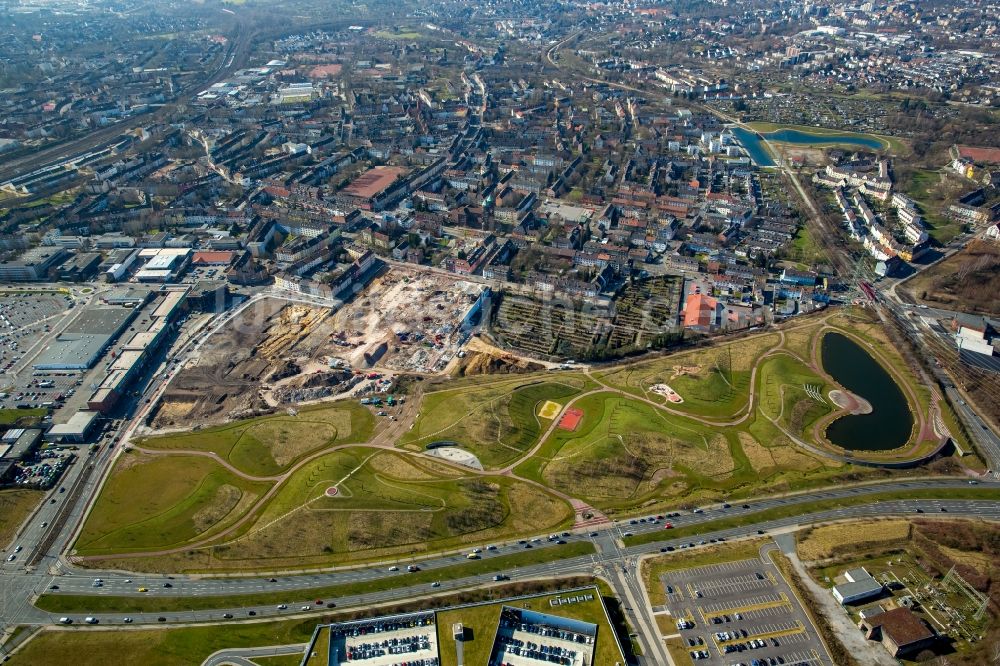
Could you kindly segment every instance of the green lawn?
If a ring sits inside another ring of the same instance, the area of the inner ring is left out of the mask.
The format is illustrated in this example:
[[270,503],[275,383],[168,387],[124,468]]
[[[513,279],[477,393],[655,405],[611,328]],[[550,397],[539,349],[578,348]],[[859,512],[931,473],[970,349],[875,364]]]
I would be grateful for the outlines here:
[[[734,417],[747,408],[751,371],[762,355],[775,346],[780,338],[774,334],[764,334],[684,352],[676,353],[594,373],[602,381],[611,386],[661,403],[673,410],[703,417],[723,419]],[[685,402],[678,404],[667,403],[665,399],[649,392],[651,385],[666,383],[680,394]]]
[[[359,446],[333,451],[308,462],[283,482],[279,490],[238,529],[204,548],[120,563],[114,555],[180,545],[212,536],[246,514],[271,484],[240,479],[207,458],[181,455],[149,456],[138,453],[127,454],[105,487],[77,544],[79,554],[105,556],[98,566],[126,566],[142,570],[197,571],[240,571],[302,566],[328,566],[337,563],[399,557],[493,541],[562,528],[572,521],[572,510],[565,501],[535,486],[504,476],[462,476],[455,469],[428,458]],[[328,487],[338,488],[336,497],[326,496]],[[144,493],[151,483],[159,491]]]
[[131,452],[122,456],[89,515],[76,545],[80,555],[101,555],[166,548],[207,536],[238,519],[252,503],[267,490],[269,483],[251,482],[236,476],[209,458],[182,455],[152,456]]
[[548,400],[563,404],[580,392],[580,382],[567,383],[542,376],[531,376],[512,380],[502,380],[486,385],[468,386],[429,393],[423,399],[420,415],[413,427],[401,440],[402,445],[414,450],[422,450],[429,444],[440,441],[456,442],[476,455],[486,469],[497,468],[518,458],[535,445],[543,428],[547,428],[552,421],[537,416],[539,408]]
[[22,425],[32,425],[36,423],[49,412],[46,408],[20,409],[13,408],[11,409],[0,409],[0,425],[7,426],[14,425],[20,421]]
[[44,594],[37,600],[36,606],[49,612],[86,613],[122,612],[126,613],[182,611],[286,603],[299,597],[334,599],[345,596],[361,595],[418,584],[430,584],[435,581],[446,581],[503,571],[511,572],[515,568],[592,554],[596,551],[591,542],[577,542],[559,546],[540,548],[478,560],[470,560],[441,569],[427,570],[384,577],[371,581],[341,584],[319,588],[311,588],[298,592],[269,592],[243,595],[205,596],[182,598],[166,598],[143,596],[100,596]]
[[[943,181],[941,172],[929,169],[918,169],[912,173],[908,183],[904,184],[905,193],[912,197],[920,206],[927,228],[928,233],[934,240],[943,245],[949,242],[962,231],[962,224],[948,217],[944,211],[951,195],[947,181]],[[952,183],[951,188],[958,187]]]
[[258,476],[276,475],[307,455],[328,446],[352,443],[362,443],[370,439],[375,426],[375,419],[370,410],[353,401],[342,401],[306,407],[293,416],[283,414],[256,418],[205,429],[150,438],[141,441],[139,445],[146,449],[207,451],[212,452],[249,475]]
[[215,626],[105,631],[96,630],[45,630],[30,640],[8,663],[16,665],[77,666],[106,666],[108,659],[112,659],[120,666],[190,666],[199,664],[212,653],[219,649],[308,642],[316,624],[316,620],[291,620],[282,622],[258,623],[234,623],[222,629]]
[[829,258],[825,249],[820,246],[814,236],[814,232],[808,225],[804,225],[798,231],[790,247],[789,258],[799,264],[806,269],[810,269],[817,264],[829,262]]
[[44,497],[44,492],[35,490],[1,490],[0,495],[0,547],[4,547],[11,542],[18,528]]
[[[660,495],[661,485],[677,483],[676,475],[723,479],[732,473],[735,466],[730,446],[726,437],[701,424],[664,413],[645,403],[609,391],[586,396],[574,404],[584,411],[584,417],[576,431],[556,430],[537,455],[517,468],[518,472],[541,481],[551,487],[584,499],[603,509],[631,507]],[[664,476],[664,470],[673,472]]]

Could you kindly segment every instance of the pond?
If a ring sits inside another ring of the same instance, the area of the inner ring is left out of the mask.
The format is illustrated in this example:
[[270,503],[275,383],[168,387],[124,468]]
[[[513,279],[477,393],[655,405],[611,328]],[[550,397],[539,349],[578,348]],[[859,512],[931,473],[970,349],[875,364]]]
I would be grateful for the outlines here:
[[908,441],[914,421],[905,396],[890,374],[860,346],[849,338],[839,333],[830,332],[824,335],[821,346],[823,367],[834,379],[849,391],[866,399],[872,405],[872,413],[843,416],[833,421],[826,430],[826,437],[834,444],[849,450],[883,451],[901,447]]
[[785,128],[759,135],[751,131],[738,127],[733,127],[732,132],[747,152],[751,160],[757,165],[763,167],[776,165],[768,152],[761,137],[766,141],[799,145],[846,145],[873,150],[878,150],[885,147],[884,143],[876,137],[845,134],[811,133],[795,129]]

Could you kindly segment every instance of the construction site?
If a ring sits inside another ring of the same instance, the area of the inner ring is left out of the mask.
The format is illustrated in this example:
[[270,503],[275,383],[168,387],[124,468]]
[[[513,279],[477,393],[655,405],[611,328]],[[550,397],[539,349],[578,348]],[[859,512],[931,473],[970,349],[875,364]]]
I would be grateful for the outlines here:
[[155,429],[212,424],[272,412],[276,402],[267,400],[266,393],[275,387],[307,381],[314,384],[319,381],[336,386],[349,377],[342,372],[331,372],[324,358],[324,350],[331,336],[329,309],[271,298],[265,298],[252,303],[206,341],[171,382],[164,394],[152,423]]
[[424,374],[441,372],[459,353],[477,319],[479,308],[488,291],[481,285],[423,273],[393,270],[374,281],[366,292],[336,311],[327,307],[267,297],[252,303],[204,343],[167,387],[151,425],[155,430],[213,424],[264,414],[299,403],[389,390],[391,383],[382,375],[400,372]]
[[332,325],[334,332],[330,354],[333,363],[342,367],[369,368],[377,366],[386,370],[425,374],[443,371],[455,357],[477,323],[480,309],[489,292],[483,285],[457,280],[453,277],[399,269],[394,269],[375,280],[365,293],[346,305],[333,316]]

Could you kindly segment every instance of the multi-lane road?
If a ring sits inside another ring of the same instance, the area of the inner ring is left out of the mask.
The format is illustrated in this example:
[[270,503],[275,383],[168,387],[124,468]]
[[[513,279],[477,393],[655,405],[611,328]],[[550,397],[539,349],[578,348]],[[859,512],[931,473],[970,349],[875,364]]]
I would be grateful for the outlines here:
[[[41,611],[32,602],[41,594],[101,597],[115,596],[163,599],[176,608],[180,599],[198,599],[201,607],[205,598],[218,597],[218,604],[207,610],[179,610],[138,613],[66,613],[78,627],[85,616],[93,616],[103,625],[151,625],[209,622],[260,621],[323,611],[331,600],[340,608],[367,606],[491,584],[493,575],[500,572],[515,581],[573,575],[600,575],[611,584],[624,603],[630,621],[652,663],[666,663],[635,571],[638,558],[670,548],[699,547],[703,541],[738,539],[819,522],[866,517],[915,514],[1000,520],[1000,502],[988,498],[973,500],[946,500],[948,494],[978,482],[965,478],[917,479],[868,483],[751,500],[732,507],[710,506],[669,519],[675,529],[692,527],[697,535],[675,538],[662,520],[624,521],[574,532],[562,537],[568,543],[592,541],[595,555],[554,557],[552,561],[513,569],[488,566],[478,575],[446,580],[447,568],[467,561],[464,553],[449,553],[419,561],[422,571],[442,570],[440,585],[433,588],[424,576],[415,584],[406,573],[389,571],[392,564],[404,569],[407,562],[385,562],[353,568],[297,575],[207,576],[168,576],[88,570],[72,566],[63,557],[120,448],[105,447],[97,455],[81,457],[28,521],[13,544],[24,547],[13,562],[0,562],[0,626],[57,624],[64,614]],[[212,321],[179,345],[179,352],[168,357],[167,371],[148,383],[135,402],[135,417],[118,431],[123,442],[135,431],[181,364],[168,361],[196,352],[205,339],[241,311],[241,307]],[[342,584],[376,582],[387,589],[317,602],[313,590]],[[876,494],[917,491],[938,495],[942,499],[909,499],[878,502]],[[496,543],[496,550],[484,550],[483,561],[523,551],[525,543]],[[230,596],[267,593],[269,603],[235,606]],[[743,517],[738,527],[715,531],[711,521],[736,514]],[[626,546],[626,532],[637,535],[656,533],[658,537],[645,544]],[[542,536],[529,541],[533,549],[557,549],[565,547]],[[783,507],[788,518],[766,520],[765,510]],[[1000,489],[1000,484],[982,481],[977,487]],[[844,507],[844,501],[863,502],[866,495],[871,501]],[[823,501],[825,508],[817,512],[815,501]],[[385,585],[385,577],[394,577],[393,585]]]
[[[676,547],[720,537],[730,539],[793,526],[854,517],[923,512],[943,516],[972,516],[994,520],[1000,518],[1000,502],[988,500],[947,500],[917,499],[877,502],[838,508],[838,501],[878,493],[919,490],[946,493],[951,489],[970,487],[967,479],[921,479],[836,488],[748,502],[749,508],[715,506],[669,519],[675,528],[706,525],[706,533],[674,540],[662,521],[612,524],[595,530],[577,532],[564,537],[565,542],[593,541],[596,555],[557,560],[553,562],[441,582],[440,587],[431,588],[428,583],[410,584],[405,573],[390,572],[391,561],[364,567],[293,576],[268,576],[211,578],[196,576],[124,575],[120,573],[83,570],[61,563],[28,571],[16,563],[4,563],[0,571],[2,582],[28,592],[75,595],[153,597],[173,600],[220,595],[219,607],[209,610],[142,613],[130,615],[133,624],[167,622],[221,621],[225,612],[244,619],[252,609],[257,619],[297,613],[303,605],[315,606],[311,589],[395,577],[399,584],[388,590],[334,600],[341,607],[396,600],[490,582],[494,573],[503,573],[517,579],[618,570],[639,556],[671,546]],[[58,621],[58,614],[45,613],[25,603],[8,603],[0,613],[5,621],[26,624],[47,624]],[[801,505],[819,499],[830,504],[830,509],[768,521],[755,521],[752,516],[768,509]],[[225,596],[266,593],[282,601],[245,607],[228,607]],[[423,571],[434,571],[467,561],[462,552],[421,560],[420,566]],[[658,531],[662,539],[643,545],[624,547],[621,538],[625,532],[640,534]],[[746,515],[746,524],[712,533],[710,521],[735,514]],[[485,561],[525,549],[522,543],[506,543],[482,554]],[[95,615],[104,624],[124,623],[125,613]],[[559,549],[560,545],[541,536],[531,545],[537,549]],[[93,585],[96,578],[102,579],[100,588]],[[54,550],[66,544],[53,544]],[[276,608],[283,603],[288,609]]]

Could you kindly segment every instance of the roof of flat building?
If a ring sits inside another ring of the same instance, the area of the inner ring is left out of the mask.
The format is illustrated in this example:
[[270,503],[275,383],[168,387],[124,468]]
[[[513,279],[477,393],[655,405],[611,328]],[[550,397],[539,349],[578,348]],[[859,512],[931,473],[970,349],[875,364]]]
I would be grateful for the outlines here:
[[384,191],[398,179],[408,173],[407,169],[401,167],[377,166],[362,174],[341,191],[344,195],[366,198],[372,198]]

